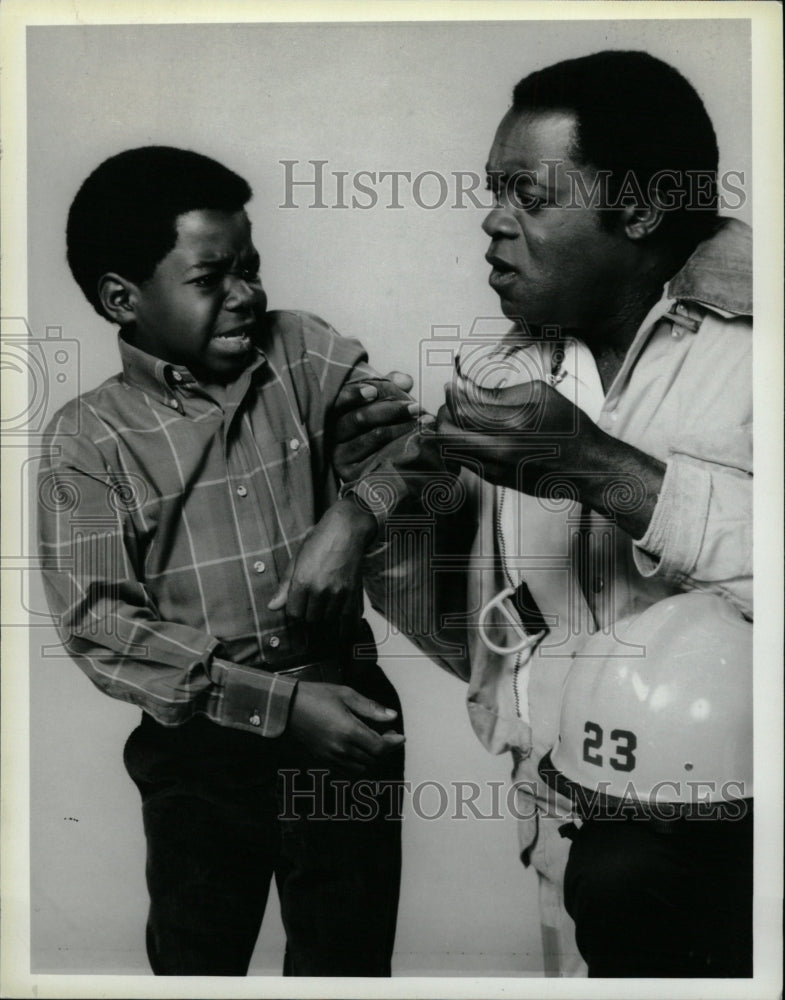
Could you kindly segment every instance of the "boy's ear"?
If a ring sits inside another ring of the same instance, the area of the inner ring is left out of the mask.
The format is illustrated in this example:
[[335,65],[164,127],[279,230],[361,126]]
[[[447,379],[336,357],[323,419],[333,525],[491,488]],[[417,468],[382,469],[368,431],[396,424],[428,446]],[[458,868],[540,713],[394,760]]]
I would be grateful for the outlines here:
[[115,273],[111,272],[101,276],[99,280],[98,293],[103,309],[112,321],[120,325],[127,325],[135,320],[135,310],[137,286],[133,283]]

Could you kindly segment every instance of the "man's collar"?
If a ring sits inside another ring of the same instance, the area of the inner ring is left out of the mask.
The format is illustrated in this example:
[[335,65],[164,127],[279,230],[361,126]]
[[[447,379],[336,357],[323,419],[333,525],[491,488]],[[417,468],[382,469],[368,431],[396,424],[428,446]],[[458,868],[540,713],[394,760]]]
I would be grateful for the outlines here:
[[[131,384],[168,406],[178,396],[177,389],[192,384],[199,384],[186,366],[175,365],[153,356],[129,343],[120,331],[118,340],[124,379]],[[254,358],[242,373],[257,370],[265,361],[267,356],[257,347]]]
[[684,301],[693,301],[725,314],[751,316],[752,312],[752,231],[748,225],[736,219],[722,218],[714,234],[698,246],[682,268],[667,285],[668,298]]

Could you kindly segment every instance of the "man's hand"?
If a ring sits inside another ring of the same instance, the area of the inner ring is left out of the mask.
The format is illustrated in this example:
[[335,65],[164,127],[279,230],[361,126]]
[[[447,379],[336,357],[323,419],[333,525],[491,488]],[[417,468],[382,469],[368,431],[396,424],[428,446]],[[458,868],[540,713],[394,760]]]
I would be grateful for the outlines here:
[[[324,683],[300,681],[294,694],[287,731],[319,759],[354,774],[361,774],[371,769],[378,758],[399,748],[405,742],[405,737],[391,729],[397,713],[361,695],[353,689],[345,686]],[[385,731],[380,734],[362,720],[369,720]]]
[[414,382],[410,376],[399,372],[392,372],[382,379],[353,380],[345,384],[336,399],[333,410],[335,419],[331,434],[334,442],[333,464],[343,482],[352,482],[360,475],[365,462],[388,443],[412,432],[417,425],[416,418],[433,421],[408,394]]
[[547,490],[548,475],[580,473],[596,453],[601,432],[585,413],[544,381],[536,380],[506,388],[490,390],[469,386],[465,389],[451,383],[445,386],[447,404],[440,409],[437,420],[437,431],[456,442],[447,453],[491,482],[534,494],[542,487]]
[[497,390],[446,386],[447,404],[439,409],[437,431],[441,434],[445,457],[452,458],[490,482],[539,496],[564,499],[567,495],[614,520],[634,539],[644,536],[656,504],[666,467],[662,462],[605,433],[585,413],[544,381],[537,380]]
[[272,611],[285,607],[289,616],[306,620],[307,624],[334,623],[342,633],[349,635],[361,612],[361,561],[366,548],[376,531],[376,521],[371,514],[361,509],[349,498],[335,502],[311,531],[289,564],[278,590],[267,606]]

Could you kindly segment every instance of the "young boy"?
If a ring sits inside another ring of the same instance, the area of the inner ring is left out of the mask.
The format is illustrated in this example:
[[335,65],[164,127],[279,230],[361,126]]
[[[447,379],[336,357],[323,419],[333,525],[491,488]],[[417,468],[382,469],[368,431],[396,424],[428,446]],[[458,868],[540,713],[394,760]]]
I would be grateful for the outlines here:
[[[252,194],[246,181],[205,156],[166,146],[128,150],[103,162],[82,185],[70,209],[67,232],[68,261],[75,278],[98,314],[118,325],[122,372],[64,407],[49,426],[50,442],[39,483],[39,531],[48,599],[65,647],[100,690],[143,708],[142,720],[125,745],[125,763],[142,796],[150,903],[146,944],[153,972],[168,975],[245,975],[265,909],[271,876],[276,879],[287,938],[285,975],[389,975],[399,889],[402,752],[398,696],[372,657],[371,631],[361,617],[360,557],[377,532],[376,519],[350,497],[339,499],[324,430],[331,404],[345,381],[373,375],[362,347],[308,313],[268,312],[245,206]],[[344,782],[364,776],[365,811],[349,821],[333,771]]]

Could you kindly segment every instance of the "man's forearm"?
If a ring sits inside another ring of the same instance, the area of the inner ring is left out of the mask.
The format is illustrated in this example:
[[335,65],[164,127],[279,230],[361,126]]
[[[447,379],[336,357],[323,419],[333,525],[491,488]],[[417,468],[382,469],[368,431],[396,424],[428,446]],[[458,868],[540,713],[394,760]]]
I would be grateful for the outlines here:
[[582,502],[606,517],[611,518],[628,534],[635,539],[641,538],[645,533],[651,520],[662,484],[666,467],[665,463],[597,429],[590,446],[582,450],[581,465],[574,477],[574,484]]

